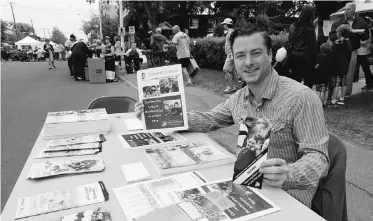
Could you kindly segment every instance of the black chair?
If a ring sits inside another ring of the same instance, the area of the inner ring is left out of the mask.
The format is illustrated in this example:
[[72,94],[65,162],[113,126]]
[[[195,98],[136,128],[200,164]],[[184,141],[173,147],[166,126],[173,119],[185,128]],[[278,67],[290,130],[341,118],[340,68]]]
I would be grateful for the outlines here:
[[92,109],[105,108],[108,114],[119,113],[123,113],[134,112],[134,106],[137,101],[134,99],[130,97],[122,96],[113,96],[109,97],[100,97],[95,99],[89,104],[88,109]]
[[312,206],[311,209],[318,214],[328,221],[347,221],[348,219],[347,213],[346,196],[346,165],[347,157],[346,146],[344,142],[337,136],[329,132],[329,139],[328,150],[330,162],[328,174],[327,176],[322,178],[319,183],[318,188],[312,202]]

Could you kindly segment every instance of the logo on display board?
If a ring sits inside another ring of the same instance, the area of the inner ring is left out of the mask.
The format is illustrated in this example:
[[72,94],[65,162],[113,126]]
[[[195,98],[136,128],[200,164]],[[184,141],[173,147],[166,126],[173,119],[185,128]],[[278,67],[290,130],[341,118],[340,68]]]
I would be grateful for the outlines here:
[[119,27],[118,30],[118,35],[123,36],[125,36],[125,28],[123,27]]
[[129,32],[130,34],[134,34],[135,32],[135,26],[129,26]]

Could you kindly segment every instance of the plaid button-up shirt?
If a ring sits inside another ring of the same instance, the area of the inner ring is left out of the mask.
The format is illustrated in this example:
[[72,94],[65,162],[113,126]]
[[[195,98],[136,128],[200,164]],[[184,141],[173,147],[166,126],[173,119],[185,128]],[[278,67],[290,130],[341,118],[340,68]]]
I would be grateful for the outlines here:
[[328,174],[329,163],[328,152],[327,148],[329,137],[325,124],[322,105],[317,95],[309,88],[291,79],[285,77],[279,76],[275,70],[272,70],[267,88],[262,96],[262,102],[258,103],[248,87],[239,90],[228,99],[211,110],[207,112],[188,112],[189,131],[207,132],[235,124],[238,124],[247,117],[261,117],[269,119],[272,123],[272,130],[270,140],[268,158],[280,158],[286,160],[289,170],[288,177],[282,188],[309,208],[312,200],[317,188],[320,178]]

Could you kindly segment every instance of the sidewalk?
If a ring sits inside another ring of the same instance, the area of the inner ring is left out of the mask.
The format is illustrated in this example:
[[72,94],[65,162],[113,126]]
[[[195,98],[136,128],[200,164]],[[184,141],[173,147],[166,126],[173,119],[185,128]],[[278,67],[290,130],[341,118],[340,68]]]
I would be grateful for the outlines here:
[[[347,162],[347,169],[346,176],[347,190],[348,212],[350,221],[369,221],[373,220],[373,214],[372,210],[373,206],[373,174],[370,172],[373,171],[373,164],[371,160],[373,157],[373,152],[365,149],[360,148],[347,142],[346,143],[348,147],[347,150],[348,157]],[[195,87],[185,87],[187,107],[188,111],[206,111],[211,109],[228,98],[230,96],[221,96],[203,89]],[[230,127],[215,131],[208,134],[219,143],[230,151],[232,151],[236,146],[236,142],[238,131],[238,129],[235,125]],[[135,74],[125,74],[119,78],[126,84],[137,90],[137,82]],[[360,93],[361,87],[365,86],[365,80],[361,79],[360,81],[354,84],[353,94]]]

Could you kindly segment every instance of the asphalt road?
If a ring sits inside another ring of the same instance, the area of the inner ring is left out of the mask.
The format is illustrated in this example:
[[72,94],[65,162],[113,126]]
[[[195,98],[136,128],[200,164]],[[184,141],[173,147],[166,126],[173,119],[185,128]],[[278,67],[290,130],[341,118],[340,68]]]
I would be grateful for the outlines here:
[[82,81],[76,82],[68,73],[67,62],[57,62],[57,68],[52,70],[47,70],[47,62],[32,62],[28,63],[16,62],[2,62],[1,65],[1,170],[1,209],[2,211],[18,177],[41,130],[48,112],[78,109],[86,109],[91,100],[97,97],[104,96],[129,96],[137,99],[137,93],[127,85],[123,83],[95,84],[90,84]]

